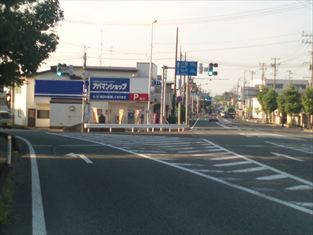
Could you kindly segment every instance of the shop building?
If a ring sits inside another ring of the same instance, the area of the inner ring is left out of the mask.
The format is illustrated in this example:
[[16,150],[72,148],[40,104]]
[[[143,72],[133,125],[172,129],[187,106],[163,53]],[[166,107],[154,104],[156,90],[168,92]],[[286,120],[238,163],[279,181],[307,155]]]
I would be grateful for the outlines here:
[[[149,63],[137,63],[137,67],[107,67],[87,66],[85,73],[82,66],[66,66],[66,70],[63,76],[56,75],[57,66],[52,66],[50,70],[39,72],[26,79],[23,86],[15,88],[14,97],[14,124],[20,126],[33,127],[57,128],[74,126],[81,123],[83,114],[86,121],[97,123],[99,122],[99,118],[103,115],[106,123],[146,123],[148,111],[147,109],[149,97],[148,90],[148,85]],[[152,82],[157,80],[157,66],[153,64],[152,69]],[[153,113],[155,109],[156,102],[152,102],[151,109],[151,120],[155,120]],[[156,89],[152,85],[151,94],[154,98]],[[86,102],[81,101],[86,97]],[[157,82],[153,82],[152,84],[158,84]],[[84,90],[86,95],[82,94]]]

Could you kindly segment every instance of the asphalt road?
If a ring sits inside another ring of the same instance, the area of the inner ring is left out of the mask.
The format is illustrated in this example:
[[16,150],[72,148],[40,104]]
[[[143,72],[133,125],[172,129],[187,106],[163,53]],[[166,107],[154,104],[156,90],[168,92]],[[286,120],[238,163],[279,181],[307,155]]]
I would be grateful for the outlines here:
[[[165,135],[138,135],[95,133],[84,134],[78,133],[50,133],[43,131],[10,131],[24,139],[19,142],[26,154],[15,165],[15,189],[12,220],[9,225],[1,227],[0,234],[174,234],[313,234],[312,136],[303,132],[285,133],[265,128],[229,122],[214,123],[202,119],[189,133]],[[24,142],[29,142],[30,147]]]

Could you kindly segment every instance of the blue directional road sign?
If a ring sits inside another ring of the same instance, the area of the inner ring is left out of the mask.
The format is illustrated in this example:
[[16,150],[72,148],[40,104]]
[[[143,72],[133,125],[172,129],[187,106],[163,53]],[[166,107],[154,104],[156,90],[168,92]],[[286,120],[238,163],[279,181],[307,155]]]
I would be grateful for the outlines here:
[[195,61],[177,61],[176,64],[176,75],[182,75],[193,76],[197,76],[197,62]]

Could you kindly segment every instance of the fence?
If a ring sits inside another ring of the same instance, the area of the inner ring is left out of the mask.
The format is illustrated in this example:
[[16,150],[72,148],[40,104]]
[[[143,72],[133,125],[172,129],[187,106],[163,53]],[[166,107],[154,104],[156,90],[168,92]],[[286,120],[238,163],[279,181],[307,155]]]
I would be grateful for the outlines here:
[[130,130],[133,132],[137,130],[146,130],[148,133],[151,129],[151,132],[153,132],[156,130],[162,131],[167,129],[170,133],[172,130],[183,131],[186,129],[186,125],[184,124],[135,124],[99,124],[89,123],[85,123],[84,126],[87,130],[87,132],[90,132],[90,129],[109,129],[110,133],[114,129],[119,129]]

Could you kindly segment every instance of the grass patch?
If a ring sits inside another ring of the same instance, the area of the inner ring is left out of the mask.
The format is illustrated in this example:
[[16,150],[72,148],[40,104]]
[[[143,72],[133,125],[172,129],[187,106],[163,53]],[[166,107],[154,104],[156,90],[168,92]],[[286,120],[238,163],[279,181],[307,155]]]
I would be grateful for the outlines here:
[[0,166],[0,170],[2,181],[2,185],[0,185],[1,189],[0,187],[0,224],[8,224],[9,220],[9,211],[10,204],[12,200],[13,190],[13,186],[12,182],[11,173],[10,169],[5,169],[8,167],[6,166]]

